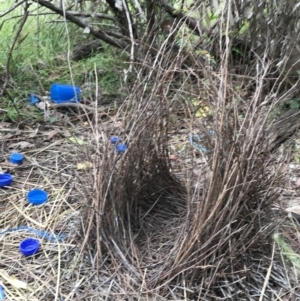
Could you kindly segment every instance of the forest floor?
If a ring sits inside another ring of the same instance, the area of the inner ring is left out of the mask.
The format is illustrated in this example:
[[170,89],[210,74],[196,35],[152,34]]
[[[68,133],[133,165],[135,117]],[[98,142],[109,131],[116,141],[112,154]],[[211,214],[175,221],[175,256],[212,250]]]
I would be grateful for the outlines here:
[[[93,151],[95,140],[95,132],[88,119],[84,120],[82,115],[78,118],[78,110],[59,110],[51,112],[57,117],[54,124],[48,121],[37,124],[15,124],[7,122],[0,122],[1,157],[0,168],[1,173],[10,173],[13,177],[13,185],[0,189],[0,283],[8,300],[26,300],[30,301],[45,300],[109,300],[111,286],[117,285],[111,283],[111,276],[107,270],[106,279],[101,279],[102,289],[95,280],[95,270],[89,253],[82,250],[82,239],[83,211],[90,205],[85,191],[91,189],[92,184]],[[277,203],[284,206],[288,216],[300,217],[300,165],[294,161],[286,166],[289,178],[287,187],[282,193],[282,199]],[[170,137],[170,159],[177,163],[185,161],[185,152],[192,149],[195,157],[200,163],[201,157],[187,139],[189,131],[184,125],[184,121],[179,118],[174,121],[174,131]],[[22,240],[29,237],[34,237],[40,240],[40,251],[32,257],[24,257],[19,250],[19,245]],[[290,227],[284,235],[284,239],[296,254],[300,251],[299,238],[299,226],[296,219],[290,218],[295,227]],[[28,204],[27,193],[34,188],[41,188],[49,194],[47,202],[39,206]],[[112,129],[118,123],[113,112],[106,114],[101,124],[102,129],[108,134],[98,138],[107,142],[113,134]],[[9,163],[9,156],[15,152],[23,154],[25,158],[23,164],[17,165]],[[299,260],[295,257],[293,264],[297,267]],[[115,150],[112,144],[111,148],[112,156]]]

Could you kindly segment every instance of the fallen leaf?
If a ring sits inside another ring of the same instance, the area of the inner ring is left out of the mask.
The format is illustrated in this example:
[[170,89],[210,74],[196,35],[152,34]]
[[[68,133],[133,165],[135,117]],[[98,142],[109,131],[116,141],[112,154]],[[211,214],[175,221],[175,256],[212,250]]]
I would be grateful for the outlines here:
[[71,134],[69,130],[64,130],[66,131],[61,132],[62,135],[67,138],[72,136],[71,135]]
[[83,31],[84,34],[86,34],[90,33],[90,28],[89,27],[85,27]]
[[56,134],[57,134],[59,133],[55,130],[51,131],[47,133],[46,132],[47,136],[45,139],[45,141],[51,140]]
[[86,169],[88,168],[92,168],[93,166],[94,165],[90,162],[84,162],[82,163],[78,163],[77,165],[77,169],[80,170]]
[[0,122],[0,128],[7,128],[11,126],[11,124],[7,122]]
[[75,143],[81,145],[85,144],[86,143],[82,140],[72,136],[72,137],[69,138],[69,140],[73,143]]
[[60,78],[60,75],[58,74],[52,74],[48,77],[48,81],[52,82],[53,81],[58,78]]
[[49,121],[51,124],[57,122],[58,119],[57,116],[51,116],[49,119]]
[[32,130],[32,133],[28,135],[28,137],[33,138],[37,135],[39,131],[39,127],[38,127],[34,130]]
[[18,149],[31,148],[35,146],[35,145],[25,141],[23,141],[16,143],[12,144],[11,143],[9,147],[12,148]]
[[5,141],[3,140],[8,140],[16,135],[14,134],[9,134],[2,136],[1,139],[2,140]]
[[180,160],[179,156],[176,155],[176,154],[172,154],[169,156],[169,160],[176,160],[174,161]]
[[0,271],[0,276],[2,276],[9,284],[18,289],[22,288],[25,289],[27,288],[27,283],[26,283],[22,281],[17,279],[16,276],[8,276],[4,271]]
[[16,288],[20,289],[21,288],[26,289],[27,287],[27,283],[16,278],[16,276],[10,276],[12,277],[8,277],[10,278],[6,280],[10,283],[10,284]]
[[299,216],[300,218],[300,205],[291,207],[284,209],[288,212],[290,212],[295,214]]
[[35,103],[35,106],[41,110],[44,111],[46,107],[46,103],[41,101],[42,102]]
[[11,162],[6,161],[4,162],[0,162],[0,167],[4,169],[11,169],[9,170],[17,168],[19,165],[11,163]]

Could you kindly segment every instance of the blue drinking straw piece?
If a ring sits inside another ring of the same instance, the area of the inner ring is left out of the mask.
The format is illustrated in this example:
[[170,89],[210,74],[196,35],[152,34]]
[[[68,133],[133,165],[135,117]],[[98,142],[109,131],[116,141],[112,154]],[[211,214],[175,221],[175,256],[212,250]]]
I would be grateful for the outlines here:
[[37,230],[33,228],[26,226],[22,226],[15,228],[11,228],[0,232],[0,236],[4,234],[14,232],[21,231],[25,231],[33,233],[40,237],[40,238],[49,240],[51,242],[61,242],[66,236],[66,234],[58,234],[54,235],[47,231],[41,230]]
[[[204,137],[205,139],[205,134],[200,134],[202,135],[196,134],[189,134],[188,137],[188,141],[196,148],[200,150],[204,153],[210,152],[210,150],[206,148],[206,147],[201,144],[200,144],[203,140]],[[208,133],[210,136],[214,136],[215,135],[215,131],[213,129],[209,129]]]

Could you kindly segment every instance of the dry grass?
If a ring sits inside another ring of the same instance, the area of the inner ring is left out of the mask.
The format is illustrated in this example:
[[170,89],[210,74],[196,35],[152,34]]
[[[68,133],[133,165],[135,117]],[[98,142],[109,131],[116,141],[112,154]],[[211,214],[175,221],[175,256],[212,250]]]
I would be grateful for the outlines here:
[[[79,251],[78,240],[80,227],[80,208],[83,204],[74,186],[72,170],[76,161],[70,154],[71,144],[61,138],[52,143],[45,140],[45,134],[52,132],[42,128],[34,130],[28,128],[20,132],[18,128],[7,126],[6,131],[10,134],[3,137],[3,153],[5,157],[13,150],[9,147],[14,143],[18,143],[24,141],[32,143],[31,147],[23,150],[26,159],[23,165],[19,167],[8,166],[6,162],[1,163],[2,170],[11,172],[14,176],[13,186],[0,190],[1,206],[1,213],[0,224],[1,231],[23,227],[27,227],[39,231],[44,230],[55,238],[59,234],[65,234],[64,240],[55,241],[40,237],[28,230],[14,231],[9,231],[0,235],[0,246],[1,250],[0,271],[1,283],[4,287],[8,300],[61,300],[62,296],[70,300],[74,297],[72,291],[78,282],[85,283],[87,276],[78,278],[84,268],[84,264],[74,265],[79,257]],[[36,237],[40,239],[41,248],[38,254],[31,258],[24,258],[19,251],[19,244],[25,237]],[[46,204],[39,206],[34,206],[28,203],[26,199],[27,192],[36,187],[44,188],[50,196]],[[14,276],[19,280],[28,284],[28,289],[18,289],[10,285],[5,276]],[[3,131],[6,124],[1,124]],[[16,144],[15,149],[19,148]]]

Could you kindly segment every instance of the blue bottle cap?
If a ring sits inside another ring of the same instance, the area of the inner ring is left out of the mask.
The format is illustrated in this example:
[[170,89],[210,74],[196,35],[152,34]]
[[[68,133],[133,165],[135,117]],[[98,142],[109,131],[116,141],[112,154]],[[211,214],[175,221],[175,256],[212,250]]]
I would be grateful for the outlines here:
[[44,190],[38,189],[34,189],[30,191],[29,191],[27,195],[28,202],[33,204],[34,205],[40,205],[47,201],[48,197],[48,195]]
[[125,144],[119,144],[117,145],[116,146],[116,151],[119,153],[124,153],[126,151],[127,147],[127,145]]
[[24,157],[23,155],[18,153],[15,153],[11,155],[10,158],[10,162],[14,164],[22,164]]
[[38,240],[34,238],[26,238],[20,243],[19,248],[21,253],[25,256],[29,256],[33,255],[37,253],[40,247],[40,244]]
[[112,136],[111,135],[110,140],[112,144],[116,144],[118,141],[119,140],[118,136]]
[[12,176],[9,174],[0,174],[0,187],[8,186],[11,185],[12,181]]

